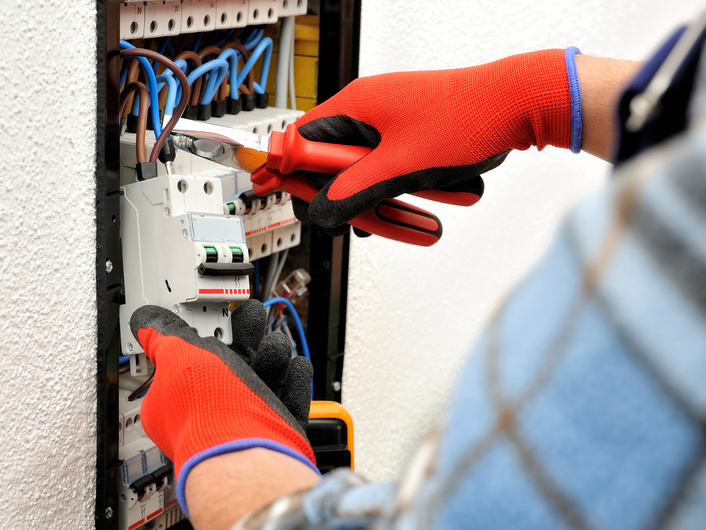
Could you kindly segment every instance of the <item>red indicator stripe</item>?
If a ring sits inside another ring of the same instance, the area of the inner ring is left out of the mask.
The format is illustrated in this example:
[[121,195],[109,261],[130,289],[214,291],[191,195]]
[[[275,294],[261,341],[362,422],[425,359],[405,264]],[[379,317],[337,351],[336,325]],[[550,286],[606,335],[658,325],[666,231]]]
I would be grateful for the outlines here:
[[139,520],[139,521],[128,527],[128,530],[133,530],[146,522],[146,520],[144,519]]
[[162,513],[163,509],[161,508],[159,508],[159,509],[146,517],[146,521],[148,521],[158,515]]
[[199,294],[224,294],[224,289],[199,289]]

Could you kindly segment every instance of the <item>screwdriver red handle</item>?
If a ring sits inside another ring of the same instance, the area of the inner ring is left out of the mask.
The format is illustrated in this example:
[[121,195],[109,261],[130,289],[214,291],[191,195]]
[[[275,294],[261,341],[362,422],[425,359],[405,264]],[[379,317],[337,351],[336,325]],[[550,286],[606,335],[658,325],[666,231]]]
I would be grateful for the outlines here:
[[[349,224],[366,232],[397,241],[422,246],[430,246],[437,242],[441,236],[443,230],[440,220],[433,214],[422,209],[395,199],[387,199],[371,210],[351,220]],[[284,191],[307,202],[311,202],[318,190],[310,184],[304,175],[293,173],[285,176],[264,166],[260,168],[251,174],[251,181],[253,185],[253,191],[258,195],[265,196],[277,190]]]
[[[302,137],[294,124],[289,124],[284,133],[275,131],[271,133],[270,139],[269,154],[266,165],[270,169],[276,170],[285,175],[295,171],[309,171],[334,175],[348,167],[370,152],[372,148],[361,146],[344,145],[310,141]],[[434,190],[425,190],[413,194],[423,198],[452,205],[469,206],[476,203],[480,197],[471,193],[449,192]]]

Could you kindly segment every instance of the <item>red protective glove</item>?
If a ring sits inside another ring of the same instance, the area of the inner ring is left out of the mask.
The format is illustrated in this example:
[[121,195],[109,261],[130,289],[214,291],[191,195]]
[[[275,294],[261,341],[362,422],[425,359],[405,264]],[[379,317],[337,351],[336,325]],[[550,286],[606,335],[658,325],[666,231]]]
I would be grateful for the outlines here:
[[[184,493],[186,479],[191,469],[205,459],[225,453],[257,447],[262,447],[286,454],[308,465],[317,472],[313,451],[305,435],[312,372],[310,364],[302,356],[292,359],[289,343],[281,333],[263,336],[266,314],[260,302],[249,300],[236,309],[232,318],[234,337],[233,350],[214,337],[202,338],[180,318],[169,310],[155,306],[143,306],[131,316],[130,327],[156,369],[154,380],[142,404],[141,417],[146,434],[174,464],[179,502],[188,516]],[[252,369],[272,375],[267,385]],[[289,408],[276,395],[276,391],[285,402],[290,402]]]
[[483,183],[479,175],[498,166],[512,149],[526,149],[533,145],[541,150],[547,145],[580,150],[580,98],[574,60],[575,47],[564,50],[546,50],[508,57],[488,64],[456,70],[393,73],[357,79],[336,95],[312,110],[296,122],[300,134],[309,140],[374,147],[373,151],[327,182],[309,206],[307,214],[310,220],[327,228],[335,227],[378,205],[384,198],[430,189],[482,194]]

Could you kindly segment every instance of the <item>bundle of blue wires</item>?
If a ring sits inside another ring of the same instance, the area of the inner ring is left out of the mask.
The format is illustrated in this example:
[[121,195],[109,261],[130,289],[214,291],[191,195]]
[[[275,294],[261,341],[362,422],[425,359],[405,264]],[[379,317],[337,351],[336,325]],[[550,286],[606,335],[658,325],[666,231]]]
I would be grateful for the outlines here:
[[[293,304],[287,299],[283,297],[274,297],[267,300],[262,304],[266,307],[269,307],[275,304],[284,304],[289,311],[291,316],[294,320],[297,331],[302,348],[303,355],[311,362],[311,359],[308,344],[300,318]],[[313,400],[313,381],[312,379],[311,399]]]
[[[147,86],[150,102],[149,106],[154,130],[155,138],[158,139],[162,132],[162,127],[160,118],[157,83],[155,73],[152,66],[146,58],[142,57],[137,57],[146,77],[148,82]],[[120,40],[120,44],[121,48],[131,49],[135,49],[135,46],[124,40]],[[124,84],[127,73],[126,67],[120,78],[121,87]]]

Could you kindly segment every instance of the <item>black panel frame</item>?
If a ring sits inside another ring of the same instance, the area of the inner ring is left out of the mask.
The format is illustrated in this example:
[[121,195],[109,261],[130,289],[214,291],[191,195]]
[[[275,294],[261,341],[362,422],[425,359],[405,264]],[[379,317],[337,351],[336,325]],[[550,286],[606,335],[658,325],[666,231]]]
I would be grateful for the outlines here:
[[[347,305],[348,267],[350,234],[333,238],[318,226],[311,226],[309,231],[310,243],[310,271],[311,277],[307,333],[314,370],[314,398],[341,402],[341,385],[333,386],[342,380]],[[322,0],[320,8],[320,28],[318,90],[317,99],[320,103],[331,97],[358,76],[361,0]]]
[[118,479],[120,468],[118,453],[118,355],[118,311],[122,277],[119,238],[119,59],[119,0],[96,0],[97,14],[96,22],[97,42],[96,66],[97,72],[96,133],[96,278],[97,312],[97,434],[95,528],[101,530],[118,530]]

